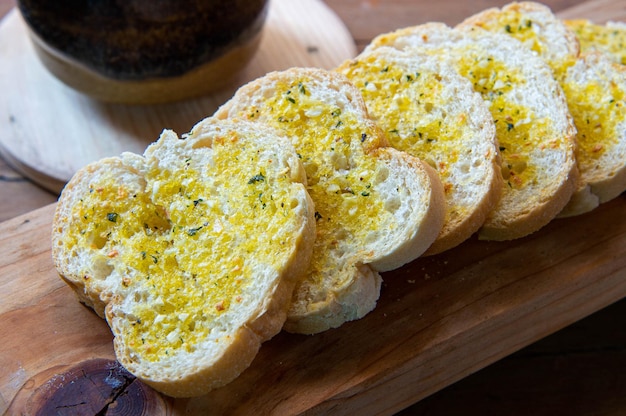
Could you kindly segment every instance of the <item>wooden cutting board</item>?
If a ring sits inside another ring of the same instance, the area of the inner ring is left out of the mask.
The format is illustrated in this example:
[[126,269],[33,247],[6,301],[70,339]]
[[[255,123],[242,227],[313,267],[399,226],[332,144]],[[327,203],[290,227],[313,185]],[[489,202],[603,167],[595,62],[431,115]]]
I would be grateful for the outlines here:
[[[556,220],[530,237],[510,242],[483,242],[473,239],[443,254],[418,260],[383,276],[385,282],[377,308],[363,319],[311,337],[282,333],[263,345],[254,362],[235,382],[204,397],[188,400],[173,400],[159,395],[123,372],[113,361],[112,337],[106,323],[76,301],[72,292],[57,276],[50,258],[50,230],[53,205],[0,224],[0,334],[0,414],[33,414],[42,403],[64,406],[54,410],[61,414],[80,414],[89,404],[91,415],[106,407],[112,412],[133,405],[146,415],[221,414],[390,414],[626,296],[626,194],[588,214],[574,218]],[[582,15],[571,14],[567,17],[589,16],[597,21],[626,18],[623,3],[601,1],[586,4]]]
[[166,399],[137,382],[125,385],[124,389],[139,389],[141,394],[120,395],[111,389],[111,367],[95,360],[113,360],[112,336],[106,323],[76,301],[72,292],[56,275],[50,256],[50,226],[54,204],[0,225],[0,333],[4,335],[0,347],[0,412],[10,406],[10,414],[33,410],[60,387],[67,395],[60,403],[77,411],[85,398],[85,384],[92,385],[97,377],[110,382],[98,390],[101,409],[109,395],[134,402],[136,407],[151,406],[144,415],[223,414],[390,414],[626,296],[626,194],[590,213],[576,218],[556,220],[532,236],[512,242],[497,243],[472,240],[438,256],[418,260],[398,270],[383,275],[384,285],[377,308],[363,319],[311,337],[282,333],[263,345],[252,365],[237,380],[205,397],[189,400]]
[[259,50],[237,81],[206,97],[168,104],[143,106],[133,105],[107,104],[95,101],[67,87],[51,75],[38,60],[28,37],[25,24],[17,11],[13,10],[0,23],[0,54],[2,60],[0,74],[0,153],[15,168],[27,177],[56,193],[79,168],[93,161],[127,151],[142,153],[147,145],[157,139],[162,129],[169,128],[180,134],[188,132],[195,123],[212,114],[216,108],[232,96],[237,86],[270,72],[296,66],[310,66],[330,69],[356,54],[354,42],[343,22],[320,0],[272,0]]

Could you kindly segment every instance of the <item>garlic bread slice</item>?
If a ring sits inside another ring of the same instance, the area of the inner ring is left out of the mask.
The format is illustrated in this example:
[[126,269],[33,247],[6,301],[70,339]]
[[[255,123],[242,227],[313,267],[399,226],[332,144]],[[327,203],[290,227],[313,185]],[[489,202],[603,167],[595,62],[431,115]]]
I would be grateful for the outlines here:
[[580,175],[577,190],[559,216],[561,217],[578,215],[596,208],[599,204],[613,199],[626,189],[626,130],[624,126],[626,119],[624,69],[612,64],[609,57],[592,50],[613,52],[617,61],[626,39],[626,31],[593,24],[585,20],[571,25],[577,32],[570,30],[566,24],[555,16],[548,7],[534,2],[510,3],[501,9],[488,9],[469,18],[459,26],[466,27],[476,26],[492,31],[503,33],[518,39],[544,59],[552,69],[565,94],[567,104],[577,130],[577,142],[576,157]]
[[387,146],[387,139],[369,117],[360,93],[345,77],[335,72],[310,68],[292,68],[284,71],[271,73],[240,88],[235,95],[216,112],[216,118],[244,118],[275,127],[290,137],[304,165],[308,180],[308,190],[315,204],[317,233],[311,264],[304,279],[296,287],[285,327],[289,332],[314,333],[340,326],[345,322],[363,317],[374,308],[380,292],[381,278],[378,272],[394,269],[418,257],[432,244],[441,229],[445,210],[442,186],[434,170],[414,157]]
[[496,135],[502,160],[501,170],[504,181],[501,198],[479,231],[479,238],[493,240],[505,240],[523,237],[543,227],[559,213],[570,199],[578,181],[578,172],[575,157],[575,129],[561,88],[547,64],[519,41],[509,36],[473,27],[466,30],[452,28],[440,23],[430,23],[403,29],[377,37],[367,48],[372,49],[383,46],[389,46],[408,51],[417,47],[449,63],[463,76],[467,78],[487,102],[496,126]]
[[171,131],[164,131],[158,141],[148,147],[143,156],[129,153],[95,162],[80,170],[65,187],[59,200],[53,223],[52,252],[57,270],[81,300],[105,317],[113,332],[115,353],[121,364],[145,383],[170,396],[185,397],[201,395],[234,379],[251,363],[262,343],[281,330],[294,285],[310,260],[315,232],[314,206],[305,189],[306,179],[302,165],[292,145],[274,129],[248,122],[201,122],[183,141]]
[[370,115],[386,133],[392,146],[428,162],[438,173],[443,183],[446,200],[446,218],[440,234],[425,254],[430,255],[440,253],[457,245],[466,240],[480,228],[500,197],[502,190],[502,177],[500,173],[500,160],[493,119],[488,107],[480,95],[474,91],[468,80],[458,74],[454,68],[432,55],[414,50],[409,52],[387,47],[381,47],[363,53],[354,59],[345,62],[336,70],[347,76],[361,91]]

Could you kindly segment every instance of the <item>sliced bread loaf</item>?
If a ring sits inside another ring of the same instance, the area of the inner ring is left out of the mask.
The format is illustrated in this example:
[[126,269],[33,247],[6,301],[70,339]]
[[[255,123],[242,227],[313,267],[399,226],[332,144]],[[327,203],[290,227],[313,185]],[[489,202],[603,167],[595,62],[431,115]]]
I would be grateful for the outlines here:
[[294,68],[285,71],[270,73],[240,88],[233,98],[216,111],[215,118],[246,118],[281,129],[291,139],[305,167],[308,179],[308,190],[316,206],[317,234],[311,264],[305,278],[296,287],[285,328],[288,332],[316,333],[362,317],[374,308],[379,295],[381,280],[378,272],[394,269],[420,256],[436,238],[442,226],[445,209],[442,186],[434,170],[414,157],[389,147],[381,130],[369,117],[360,92],[342,74],[318,69]]
[[504,184],[501,197],[496,207],[489,215],[479,232],[479,238],[497,240],[518,238],[538,230],[556,216],[568,202],[576,186],[578,175],[574,154],[575,144],[575,129],[561,88],[554,78],[550,69],[544,61],[512,37],[477,28],[454,29],[440,23],[429,23],[378,36],[367,49],[389,46],[402,50],[409,50],[419,47],[453,65],[459,73],[470,80],[476,91],[480,92],[488,104],[496,126],[496,135],[501,153]]
[[63,190],[54,216],[52,255],[60,275],[76,292],[79,298],[106,319],[112,330],[116,355],[121,364],[141,380],[165,394],[178,397],[201,395],[234,379],[250,364],[262,343],[281,330],[294,285],[310,261],[315,231],[314,206],[305,189],[305,172],[292,145],[275,130],[245,122],[201,122],[184,141],[168,130],[141,156],[128,153],[96,162],[80,170]]
[[[577,190],[559,216],[570,216],[582,214],[615,197],[626,189],[626,160],[623,156],[626,145],[626,131],[623,127],[626,117],[626,108],[623,97],[625,87],[623,69],[617,65],[613,65],[599,54],[589,55],[585,53],[579,55],[579,44],[575,34],[545,6],[535,2],[511,3],[501,9],[490,9],[468,18],[461,26],[476,26],[515,37],[534,50],[549,64],[563,89],[569,109],[577,129],[577,144],[576,157],[580,173]],[[595,33],[601,47],[618,44],[619,30],[609,34],[609,29],[598,27]],[[580,32],[587,36],[584,49],[590,49],[594,32],[592,24],[581,26]]]
[[468,238],[480,228],[500,197],[502,189],[499,153],[495,137],[495,126],[489,109],[480,95],[474,91],[469,81],[458,74],[454,68],[431,54],[413,50],[409,52],[387,47],[380,47],[364,53],[342,64],[337,70],[347,76],[361,91],[370,115],[386,133],[393,147],[411,154],[429,163],[438,173],[443,183],[447,206],[445,222],[438,237],[425,254],[436,254],[456,246]]

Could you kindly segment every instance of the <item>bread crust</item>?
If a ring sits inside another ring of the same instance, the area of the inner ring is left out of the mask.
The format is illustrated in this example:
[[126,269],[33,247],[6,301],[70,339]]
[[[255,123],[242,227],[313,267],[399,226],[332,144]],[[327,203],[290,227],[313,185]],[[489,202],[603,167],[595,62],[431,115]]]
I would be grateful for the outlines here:
[[[314,204],[306,191],[306,173],[292,145],[274,129],[241,121],[203,120],[182,140],[168,130],[141,155],[128,154],[95,162],[79,171],[66,186],[59,200],[53,223],[53,257],[59,273],[83,302],[105,317],[113,332],[116,357],[131,373],[160,392],[177,398],[201,395],[234,379],[252,362],[261,344],[281,330],[294,286],[310,262],[315,234]],[[258,233],[258,226],[264,226],[265,233]]]
[[347,321],[360,318],[374,308],[379,295],[381,279],[378,273],[398,267],[420,256],[435,239],[443,222],[444,209],[441,183],[418,160],[392,149],[382,149],[388,145],[387,138],[369,116],[360,93],[342,74],[313,68],[292,68],[287,70],[271,73],[244,86],[214,114],[215,118],[243,117],[280,128],[289,136],[304,162],[309,182],[309,191],[316,205],[318,232],[311,265],[304,280],[297,285],[285,327],[287,331],[310,334],[336,327]]

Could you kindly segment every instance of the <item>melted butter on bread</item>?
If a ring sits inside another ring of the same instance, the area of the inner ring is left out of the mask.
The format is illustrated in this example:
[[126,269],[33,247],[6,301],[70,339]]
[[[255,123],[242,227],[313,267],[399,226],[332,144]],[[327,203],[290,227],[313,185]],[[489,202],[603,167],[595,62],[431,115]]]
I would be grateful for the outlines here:
[[479,238],[499,240],[518,238],[537,230],[560,212],[572,195],[578,176],[574,153],[575,145],[574,139],[575,129],[565,102],[565,97],[550,68],[537,54],[524,47],[522,43],[512,37],[468,25],[454,29],[440,23],[428,23],[423,25],[401,29],[375,38],[367,48],[392,47],[404,51],[424,49],[453,66],[474,85],[488,103],[496,125],[498,142],[501,150],[503,175],[508,176],[499,203],[486,220],[479,233]]
[[557,18],[547,6],[534,2],[512,2],[501,8],[489,8],[468,18],[458,26],[463,27],[475,26],[492,32],[501,33],[513,37],[519,41],[526,47],[535,52],[548,63],[558,79],[562,79],[567,69],[574,64],[579,53],[580,49],[576,36]]
[[308,190],[315,204],[317,232],[311,263],[303,280],[296,286],[285,326],[286,331],[311,334],[340,326],[345,322],[361,318],[373,309],[379,296],[381,284],[380,272],[394,269],[416,258],[432,244],[441,228],[445,212],[442,186],[434,170],[414,157],[388,146],[385,135],[369,116],[359,90],[342,74],[315,68],[292,68],[270,73],[241,87],[213,116],[218,119],[245,118],[277,128],[290,138],[307,173]]
[[585,19],[577,19],[573,20],[565,20],[564,23],[577,35],[581,48],[583,52],[598,50],[609,54],[618,63],[626,66],[626,25],[623,23],[618,23],[610,22],[604,25],[597,24]]
[[[311,267],[310,277],[316,284],[338,266],[333,258],[327,256],[325,247],[341,245],[360,247],[366,247],[368,242],[375,241],[380,227],[397,227],[396,223],[389,220],[391,207],[384,206],[376,185],[389,174],[385,166],[381,165],[374,156],[368,153],[383,144],[383,138],[373,126],[360,123],[353,115],[339,107],[312,96],[308,91],[310,85],[308,78],[298,78],[289,83],[276,82],[272,96],[268,97],[259,107],[248,108],[239,114],[254,118],[257,113],[266,114],[264,121],[276,127],[288,129],[307,173],[309,194],[315,202],[317,222],[317,237]],[[361,256],[367,258],[369,253],[363,252]]]
[[[251,278],[260,266],[257,261],[251,263],[250,258],[262,259],[262,267],[278,271],[292,253],[289,248],[295,246],[300,234],[292,232],[293,210],[298,203],[294,198],[289,169],[278,175],[271,172],[274,161],[271,157],[258,157],[264,150],[247,142],[240,142],[236,132],[212,139],[212,156],[208,165],[202,165],[191,152],[188,158],[165,167],[158,163],[152,164],[142,173],[146,182],[145,192],[129,189],[115,175],[103,175],[89,185],[89,191],[72,208],[72,224],[59,244],[69,251],[87,247],[103,265],[103,269],[121,276],[122,290],[133,291],[132,308],[125,313],[132,324],[124,327],[125,333],[121,334],[129,348],[131,361],[153,362],[183,350],[192,353],[198,344],[210,335],[218,342],[228,342],[228,334],[221,335],[224,317],[233,305],[246,303],[246,297],[253,297],[255,283]],[[96,279],[107,276],[96,276],[87,268],[84,273],[87,287]],[[195,148],[204,147],[200,140]]]
[[53,222],[52,237],[52,257],[60,276],[75,292],[79,300],[94,309],[111,326],[116,357],[124,367],[142,381],[159,391],[172,397],[188,397],[202,395],[233,380],[252,362],[262,343],[281,331],[293,289],[310,261],[315,235],[314,205],[306,191],[306,173],[291,143],[276,130],[239,120],[223,121],[204,119],[182,140],[169,129],[141,155],[130,153],[97,161],[79,170],[68,183],[60,196]]
[[417,157],[426,162],[437,171],[443,184],[446,201],[446,218],[440,234],[426,254],[436,254],[456,246],[471,236],[482,224],[487,214],[495,205],[501,194],[500,160],[495,138],[495,127],[489,110],[479,94],[474,91],[470,83],[456,72],[452,66],[443,64],[434,56],[416,51],[404,52],[391,48],[380,48],[365,52],[339,66],[336,70],[345,75],[359,88],[372,118],[381,126],[393,147]]
[[[490,31],[504,33],[520,41],[547,62],[563,90],[568,108],[577,130],[576,160],[581,174],[576,191],[559,216],[570,216],[582,214],[613,198],[626,189],[626,183],[624,163],[620,161],[624,146],[623,121],[625,117],[623,98],[623,67],[618,67],[624,58],[623,46],[626,39],[626,25],[619,23],[609,23],[604,26],[596,25],[587,20],[563,22],[548,7],[534,2],[510,3],[501,9],[490,8],[467,19],[459,26],[466,27],[476,26]],[[613,66],[609,57],[616,62]]]
[[[343,71],[361,91],[371,113],[376,121],[387,134],[390,144],[394,147],[415,155],[426,161],[437,170],[444,184],[445,192],[453,192],[454,185],[448,180],[448,163],[454,163],[458,158],[458,148],[453,145],[453,140],[461,135],[467,120],[460,116],[455,123],[443,123],[439,99],[442,86],[436,74],[415,72],[408,73],[398,66],[372,55],[362,59],[354,60]],[[432,160],[432,151],[435,146],[447,154],[446,160]],[[419,88],[407,88],[407,84],[419,83]]]
[[516,102],[512,96],[515,92],[514,86],[522,82],[521,74],[517,74],[503,63],[491,56],[486,56],[480,51],[473,51],[466,49],[459,57],[457,61],[457,68],[459,73],[471,81],[475,90],[481,94],[489,106],[495,125],[502,162],[502,175],[505,182],[510,188],[521,188],[530,184],[537,184],[538,180],[536,167],[528,156],[531,149],[542,146],[546,137],[554,137],[558,141],[558,133],[552,130],[549,120],[545,117],[539,117],[529,108]]
[[577,137],[580,150],[585,156],[578,159],[583,170],[591,169],[606,151],[617,143],[617,138],[624,133],[617,130],[623,126],[625,100],[624,95],[624,86],[613,83],[606,85],[591,81],[583,85],[572,82],[564,85],[564,89],[569,99],[569,108],[575,120],[578,131]]

